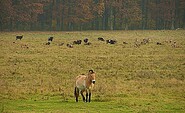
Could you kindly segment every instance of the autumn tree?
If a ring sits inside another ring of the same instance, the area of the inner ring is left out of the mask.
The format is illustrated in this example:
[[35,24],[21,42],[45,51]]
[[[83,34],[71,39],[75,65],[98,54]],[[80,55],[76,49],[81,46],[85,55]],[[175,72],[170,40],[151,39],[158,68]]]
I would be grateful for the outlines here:
[[102,17],[105,10],[105,7],[104,0],[93,0],[95,5],[94,4],[93,11],[94,19],[92,21],[92,25],[91,29],[95,30],[99,30],[102,29]]
[[185,28],[185,0],[0,0],[0,30],[48,30],[52,31],[69,30],[115,30],[142,29],[168,29]]
[[119,14],[121,28],[123,28],[124,25],[124,29],[127,30],[128,30],[130,26],[131,28],[129,29],[134,29],[134,25],[132,26],[132,24],[140,22],[141,20],[142,15],[141,14],[141,10],[139,5],[138,0],[119,0],[122,2],[118,4],[120,4],[119,8],[118,12],[119,10],[118,16]]
[[37,22],[37,15],[40,13],[42,13],[42,4],[38,2],[34,2],[31,0],[4,0],[0,1],[0,6],[1,4],[0,11],[0,17],[1,29],[3,25],[3,24],[8,25],[11,31],[14,27],[15,24],[17,30],[18,29],[20,25],[24,26],[28,26],[33,25],[33,23]]
[[[43,5],[40,3],[33,2],[32,0],[12,0],[13,7],[15,12],[15,15],[13,20],[16,25],[16,28],[19,29],[19,26],[26,26],[33,25],[36,21],[37,23],[37,15],[40,13],[42,13],[42,9]],[[25,29],[24,27],[23,29]]]
[[141,4],[142,16],[142,28],[143,30],[148,28],[147,24],[148,26],[148,8],[149,0],[141,0]]
[[176,4],[175,3],[176,7],[175,16],[175,20],[176,28],[185,28],[185,1],[183,0],[175,0]]
[[86,27],[87,22],[88,23],[91,23],[91,21],[96,20],[101,14],[102,16],[103,11],[103,7],[102,0],[99,0],[95,2],[94,0],[85,0],[87,1],[81,0],[68,0],[66,1],[64,0],[61,4],[62,9],[61,10],[62,14],[61,17],[64,25],[66,25],[68,30],[78,29],[81,30]]
[[[14,10],[12,6],[12,1],[10,0],[3,0],[5,1],[1,0],[0,3],[0,30],[2,31],[4,27],[4,29],[8,29],[12,30],[11,26],[13,26],[11,25],[12,23],[11,24],[13,17],[15,15],[14,12],[15,14]],[[6,26],[10,26],[9,28]]]

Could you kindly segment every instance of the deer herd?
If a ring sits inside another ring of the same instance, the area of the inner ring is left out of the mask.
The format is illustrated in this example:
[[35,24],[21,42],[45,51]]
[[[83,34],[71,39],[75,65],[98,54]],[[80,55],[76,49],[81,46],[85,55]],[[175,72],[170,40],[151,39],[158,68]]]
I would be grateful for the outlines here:
[[[145,45],[151,43],[151,38],[147,38],[141,39],[136,38],[135,41],[134,41],[131,43],[124,41],[121,43],[125,45],[126,44],[132,44],[134,48],[135,47],[137,48],[143,45]],[[75,40],[71,43],[67,43],[66,46],[69,48],[73,48],[75,44],[76,45],[80,45],[84,43],[84,45],[89,45],[93,44],[88,40],[90,39],[86,38],[82,40],[81,39],[77,40]],[[180,46],[176,44],[178,43],[177,42],[172,40],[167,40],[160,42],[158,41],[154,43],[157,45],[162,45],[169,44],[172,46],[170,47],[177,48]],[[97,41],[101,41],[106,43],[107,44],[114,44],[118,43],[118,41],[114,39],[110,39],[106,40],[102,37],[98,37],[97,40]],[[48,42],[44,44],[46,45],[50,45],[52,42],[54,38],[55,37],[49,37],[47,41]],[[20,39],[18,40],[21,40],[23,37],[23,35],[18,35],[20,36],[16,36],[16,40]],[[62,46],[66,43],[62,42],[58,44],[58,46]]]

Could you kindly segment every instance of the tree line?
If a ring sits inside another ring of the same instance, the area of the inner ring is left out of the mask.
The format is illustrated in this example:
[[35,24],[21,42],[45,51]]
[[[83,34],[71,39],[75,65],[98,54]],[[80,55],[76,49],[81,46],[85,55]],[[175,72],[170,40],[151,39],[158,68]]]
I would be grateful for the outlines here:
[[35,31],[62,31],[85,30],[140,30],[138,29],[147,30],[151,29],[157,30],[170,29],[185,28],[185,0],[0,0],[0,31]]

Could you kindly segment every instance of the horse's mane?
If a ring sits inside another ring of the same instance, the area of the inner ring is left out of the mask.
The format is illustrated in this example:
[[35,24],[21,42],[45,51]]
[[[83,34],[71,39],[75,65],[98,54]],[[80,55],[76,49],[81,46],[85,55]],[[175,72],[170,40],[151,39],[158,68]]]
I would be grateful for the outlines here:
[[91,74],[95,72],[91,69],[90,71],[89,69],[89,73],[91,73]]

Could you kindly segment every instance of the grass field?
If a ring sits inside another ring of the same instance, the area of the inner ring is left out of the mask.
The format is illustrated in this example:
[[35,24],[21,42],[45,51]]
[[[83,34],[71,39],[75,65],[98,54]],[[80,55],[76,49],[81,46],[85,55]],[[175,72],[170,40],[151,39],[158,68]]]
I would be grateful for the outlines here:
[[[92,31],[70,32],[1,32],[0,35],[0,112],[7,113],[17,113],[21,112],[30,113],[48,112],[57,113],[96,113],[101,112],[110,113],[137,112],[141,113],[148,112],[170,112],[185,113],[185,30],[177,30],[175,31]],[[73,95],[74,89],[74,80],[76,76],[83,73],[86,74],[90,68],[96,72],[96,84],[92,93],[92,103],[84,103],[80,96],[80,100],[77,104]],[[87,37],[92,44],[90,45],[76,45],[72,48],[68,48],[66,44],[78,39],[83,39]],[[137,38],[140,42],[144,38],[149,38],[151,39],[149,44],[142,45],[139,47],[135,47],[134,43]],[[117,40],[117,44],[111,45],[97,40],[98,37],[102,37],[106,39],[113,39]],[[53,36],[54,39],[51,45],[45,45],[49,36]],[[23,40],[15,40],[16,35],[24,35]],[[168,42],[171,40],[177,44],[177,47],[171,47],[172,43]],[[62,46],[58,45],[63,42],[66,43]],[[156,42],[162,43],[162,45],[157,45]],[[123,44],[123,41],[128,42],[128,44]]]

